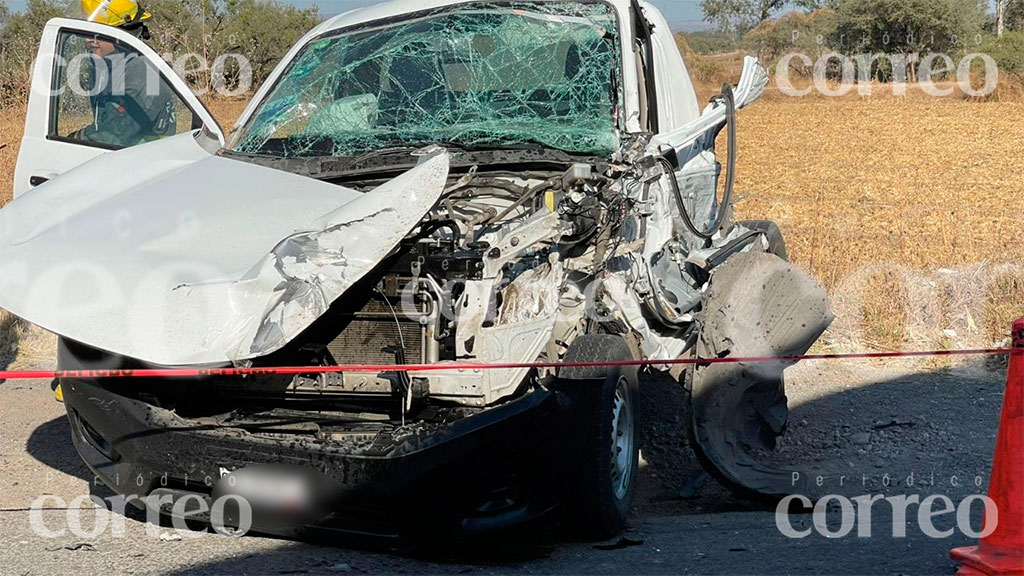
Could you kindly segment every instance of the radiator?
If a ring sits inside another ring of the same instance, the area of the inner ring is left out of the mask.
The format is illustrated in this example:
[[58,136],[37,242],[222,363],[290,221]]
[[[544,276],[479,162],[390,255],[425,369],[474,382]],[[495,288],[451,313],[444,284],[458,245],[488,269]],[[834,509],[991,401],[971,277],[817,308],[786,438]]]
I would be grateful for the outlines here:
[[422,363],[426,361],[424,354],[426,330],[416,319],[407,317],[396,307],[397,320],[385,300],[376,297],[370,299],[363,309],[351,314],[342,316],[342,321],[348,321],[347,326],[327,347],[337,364],[394,364],[395,356],[391,353],[382,351],[386,347],[399,347],[403,337],[406,353],[406,363]]

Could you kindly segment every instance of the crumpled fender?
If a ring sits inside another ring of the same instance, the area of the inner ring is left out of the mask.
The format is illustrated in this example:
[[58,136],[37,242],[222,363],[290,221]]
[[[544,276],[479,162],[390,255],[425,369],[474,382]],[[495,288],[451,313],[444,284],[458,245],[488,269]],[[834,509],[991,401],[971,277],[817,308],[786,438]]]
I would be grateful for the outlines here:
[[200,147],[190,133],[101,156],[16,199],[0,211],[0,307],[61,336],[109,352],[162,366],[224,364],[263,356],[282,348],[327,310],[328,306],[386,257],[436,203],[445,186],[450,160],[441,147],[423,151],[416,167],[366,193],[305,177],[211,154]]
[[[734,255],[714,271],[703,306],[704,316],[696,348],[697,358],[775,356],[799,355],[806,352],[833,320],[826,292],[801,271],[775,255],[763,252],[747,252]],[[757,450],[774,450],[776,438],[784,432],[789,418],[782,371],[792,362],[696,364],[691,374],[691,425],[698,456],[708,471],[734,492],[749,497],[776,497],[800,491],[804,486],[792,483],[793,472],[769,468],[758,463],[756,455]]]

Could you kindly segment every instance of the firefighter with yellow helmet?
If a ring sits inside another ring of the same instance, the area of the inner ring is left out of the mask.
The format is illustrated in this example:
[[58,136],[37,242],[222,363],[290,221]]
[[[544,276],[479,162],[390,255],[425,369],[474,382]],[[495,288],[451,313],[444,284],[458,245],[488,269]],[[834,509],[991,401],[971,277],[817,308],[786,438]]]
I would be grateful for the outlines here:
[[[163,80],[151,81],[159,75],[149,73],[149,66],[141,56],[101,35],[85,40],[94,57],[90,59],[97,70],[93,76],[98,84],[90,93],[90,103],[93,115],[93,122],[70,136],[74,138],[113,146],[126,147],[172,135],[176,132],[175,108],[171,90]],[[150,38],[145,22],[152,17],[134,0],[80,0],[84,19],[125,30],[144,40]],[[63,402],[61,385],[55,381],[54,392],[56,400]]]
[[129,30],[144,29],[146,21],[151,18],[151,14],[146,11],[134,0],[81,0],[83,15],[87,21],[97,22]]
[[[90,92],[90,101],[94,122],[72,135],[77,138],[112,146],[125,147],[171,135],[176,132],[175,105],[171,90],[159,76],[150,70],[147,61],[133,50],[102,36],[98,36],[85,40],[92,54],[92,62],[96,69],[93,76],[97,84]],[[80,0],[85,19],[125,30],[142,39],[148,39],[149,35],[145,24],[152,16],[134,0]]]

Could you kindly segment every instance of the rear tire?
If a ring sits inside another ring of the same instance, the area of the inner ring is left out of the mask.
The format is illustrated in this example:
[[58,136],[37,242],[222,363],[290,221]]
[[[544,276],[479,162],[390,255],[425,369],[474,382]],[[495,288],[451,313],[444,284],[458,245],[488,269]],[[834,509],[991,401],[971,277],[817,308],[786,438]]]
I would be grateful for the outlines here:
[[[563,368],[558,375],[562,385],[574,398],[579,429],[580,462],[575,478],[569,486],[571,523],[578,533],[585,537],[601,539],[613,536],[622,531],[628,519],[633,500],[639,460],[638,426],[639,414],[638,376],[636,367],[588,367],[584,368]],[[581,336],[573,342],[563,360],[568,363],[633,360],[633,356],[624,339],[617,335],[595,334]]]

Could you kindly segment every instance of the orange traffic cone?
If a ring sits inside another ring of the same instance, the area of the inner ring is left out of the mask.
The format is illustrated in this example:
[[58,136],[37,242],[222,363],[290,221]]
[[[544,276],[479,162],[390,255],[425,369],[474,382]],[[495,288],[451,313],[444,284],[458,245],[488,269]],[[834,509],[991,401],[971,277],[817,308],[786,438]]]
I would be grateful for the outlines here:
[[[986,530],[990,521],[996,521],[995,530],[973,547],[955,548],[950,553],[952,559],[962,565],[957,576],[1000,575],[1024,575],[1024,353],[1016,349],[1010,356],[1006,387],[989,488],[989,496],[995,504],[998,512],[997,519],[983,518]],[[1024,318],[1020,318],[1013,326],[1012,335],[1014,349],[1024,348]]]

